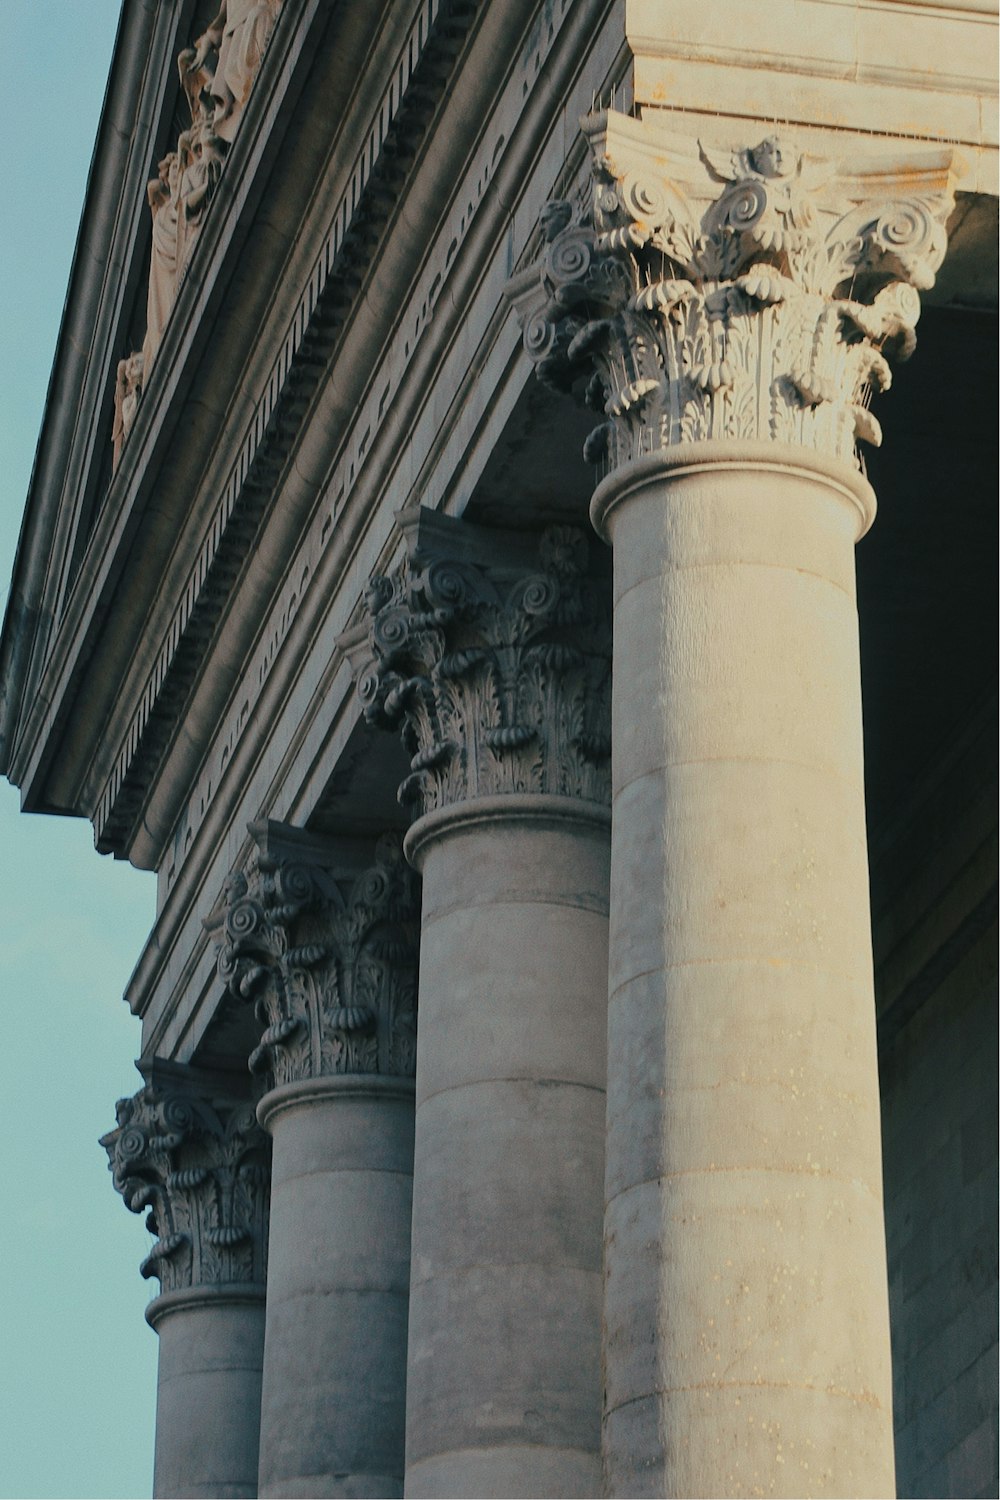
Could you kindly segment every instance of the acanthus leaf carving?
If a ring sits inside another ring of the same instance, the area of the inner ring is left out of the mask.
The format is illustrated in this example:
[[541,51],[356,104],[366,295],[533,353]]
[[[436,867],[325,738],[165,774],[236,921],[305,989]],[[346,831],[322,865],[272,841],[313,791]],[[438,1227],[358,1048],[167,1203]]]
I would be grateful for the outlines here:
[[225,1097],[171,1078],[163,1085],[156,1078],[156,1064],[150,1081],[132,1097],[120,1100],[116,1106],[117,1126],[100,1140],[108,1155],[114,1184],[132,1213],[148,1210],[146,1226],[157,1239],[140,1266],[142,1276],[159,1278],[161,1292],[237,1284],[261,1286],[265,1283],[270,1177],[270,1140],[258,1125],[252,1101]]
[[360,671],[358,690],[369,722],[399,731],[410,757],[410,773],[399,789],[400,801],[424,813],[479,797],[511,793],[550,793],[606,804],[610,796],[610,597],[605,582],[589,574],[589,542],[584,532],[569,526],[552,526],[541,534],[533,558],[507,559],[498,536],[421,511],[408,533],[408,556],[392,577],[375,576],[366,595],[368,664]]
[[262,1029],[259,1042],[249,1059],[250,1071],[266,1074],[274,1086],[310,1078],[348,1074],[415,1075],[419,882],[404,860],[399,838],[389,834],[378,842],[374,865],[351,878],[337,869],[333,859],[284,857],[259,847],[248,868],[230,878],[224,895],[225,915],[218,957],[218,974],[235,997],[253,1004]]
[[676,444],[721,439],[778,441],[815,449],[830,457],[854,461],[856,440],[878,443],[882,434],[868,406],[873,392],[889,388],[887,353],[904,360],[914,350],[921,291],[931,287],[946,250],[945,221],[953,203],[949,153],[919,153],[902,161],[835,162],[816,158],[778,135],[750,147],[719,148],[674,137],[650,125],[611,114],[584,122],[593,150],[591,191],[582,203],[552,202],[540,217],[545,245],[534,267],[511,283],[527,350],[539,376],[563,392],[574,388],[604,419],[586,443],[586,457],[608,469]]

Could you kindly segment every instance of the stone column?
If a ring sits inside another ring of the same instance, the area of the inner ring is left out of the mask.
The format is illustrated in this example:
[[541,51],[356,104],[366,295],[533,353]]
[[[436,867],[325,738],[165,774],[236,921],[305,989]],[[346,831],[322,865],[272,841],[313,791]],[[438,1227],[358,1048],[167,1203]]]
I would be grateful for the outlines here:
[[550,204],[542,261],[511,286],[540,375],[564,390],[575,386],[603,416],[587,451],[604,469],[591,517],[614,548],[613,830],[608,1091],[604,1448],[608,1494],[633,1496],[888,1495],[894,1493],[890,1373],[853,546],[872,521],[876,502],[854,459],[854,438],[880,439],[868,396],[890,382],[884,351],[911,352],[920,297],[944,254],[948,153],[850,163],[821,161],[774,137],[750,149],[714,149],[611,114],[585,123],[594,152],[593,190],[585,205]]
[[158,1238],[141,1267],[142,1276],[159,1278],[161,1291],[147,1309],[147,1320],[160,1336],[153,1495],[176,1497],[256,1496],[262,1358],[270,1144],[256,1121],[253,1102],[232,1098],[232,1083],[184,1066],[158,1061],[144,1071],[146,1087],[117,1105],[118,1126],[102,1139],[116,1187],[133,1213],[148,1209],[147,1226]]
[[419,814],[406,839],[407,854],[423,875],[414,1203],[407,1403],[407,1494],[415,1497],[599,1495],[601,1210],[603,1174],[609,819],[607,808],[610,588],[589,581],[587,535],[564,527],[518,541],[423,511],[403,519],[408,558],[394,580],[376,579],[369,596],[373,668],[360,683],[371,720],[401,727],[413,770],[400,792]]
[[261,1496],[388,1496],[402,1494],[407,1319],[412,1195],[418,884],[391,836],[379,844],[374,865],[365,869],[348,841],[320,841],[273,822],[253,827],[258,849],[249,872],[229,881],[220,973],[240,997],[253,1000],[264,1031],[250,1068],[267,1074],[271,1085],[257,1111],[273,1140],[272,1195],[259,1475]]

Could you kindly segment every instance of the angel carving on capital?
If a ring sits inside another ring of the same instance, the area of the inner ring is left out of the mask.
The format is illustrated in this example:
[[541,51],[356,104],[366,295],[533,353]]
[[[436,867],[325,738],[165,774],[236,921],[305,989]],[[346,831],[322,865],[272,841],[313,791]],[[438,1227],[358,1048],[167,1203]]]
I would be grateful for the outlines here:
[[814,214],[810,196],[832,178],[834,163],[809,156],[792,143],[778,135],[770,135],[754,146],[735,149],[712,147],[699,140],[699,150],[705,164],[716,179],[732,185],[723,195],[720,203],[727,203],[748,188],[756,192],[761,205],[760,218],[767,212],[799,225],[809,224]]
[[711,176],[727,185],[705,218],[704,227],[709,234],[724,228],[740,233],[745,246],[756,245],[756,252],[780,256],[787,271],[792,268],[788,256],[798,256],[807,242],[802,235],[814,224],[817,206],[816,192],[830,180],[836,169],[832,162],[812,157],[778,135],[770,135],[754,146],[733,149],[710,147],[699,141],[700,155]]

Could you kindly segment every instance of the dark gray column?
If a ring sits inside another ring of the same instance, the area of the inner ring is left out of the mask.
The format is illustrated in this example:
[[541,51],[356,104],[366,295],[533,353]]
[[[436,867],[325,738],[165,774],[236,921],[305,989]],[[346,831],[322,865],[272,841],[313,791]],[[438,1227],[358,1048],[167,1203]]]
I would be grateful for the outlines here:
[[148,1226],[158,1239],[141,1267],[143,1276],[159,1278],[161,1290],[146,1313],[159,1338],[154,1495],[177,1497],[255,1497],[256,1493],[262,1365],[270,1142],[257,1124],[253,1103],[221,1092],[232,1085],[183,1066],[156,1062],[146,1073],[148,1084],[135,1096],[117,1104],[118,1126],[100,1142],[108,1152],[115,1183],[132,1212],[148,1211]]

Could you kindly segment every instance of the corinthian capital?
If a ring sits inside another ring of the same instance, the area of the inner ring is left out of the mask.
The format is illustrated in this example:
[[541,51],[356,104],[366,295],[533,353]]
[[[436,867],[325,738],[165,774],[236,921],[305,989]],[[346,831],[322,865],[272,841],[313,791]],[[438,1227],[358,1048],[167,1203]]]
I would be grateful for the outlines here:
[[610,713],[610,592],[589,576],[589,540],[577,529],[558,525],[516,544],[497,534],[427,512],[418,512],[403,523],[409,551],[393,577],[375,576],[366,596],[368,632],[358,690],[369,722],[398,730],[411,757],[411,771],[398,796],[424,813],[479,797],[515,793],[551,793],[603,803],[609,801]]
[[609,469],[678,443],[752,439],[802,445],[830,457],[853,460],[856,438],[878,445],[881,429],[868,407],[872,391],[889,387],[888,353],[904,359],[913,351],[921,291],[932,286],[946,248],[944,224],[953,205],[950,151],[937,149],[840,160],[823,160],[774,135],[752,146],[716,148],[619,115],[599,115],[584,123],[592,151],[591,187],[583,203],[551,202],[541,217],[545,245],[538,262],[508,288],[522,322],[525,347],[543,379],[563,390],[574,388],[602,417],[584,448],[587,457]]
[[134,1096],[120,1100],[116,1106],[117,1124],[100,1142],[107,1152],[115,1186],[132,1212],[148,1209],[147,1228],[158,1238],[140,1268],[143,1277],[159,1277],[161,1292],[209,1286],[239,1284],[262,1286],[265,1281],[270,1172],[268,1136],[258,1127],[253,1102],[217,1096],[182,1066],[156,1063],[147,1075],[147,1084]]
[[253,1004],[264,1033],[249,1060],[251,1071],[269,1073],[274,1085],[340,1074],[378,1074],[412,1077],[415,1072],[419,883],[404,860],[399,840],[390,834],[378,843],[374,865],[348,873],[332,847],[270,821],[250,827],[258,846],[246,872],[233,875],[227,884],[218,963],[218,974],[235,996]]

